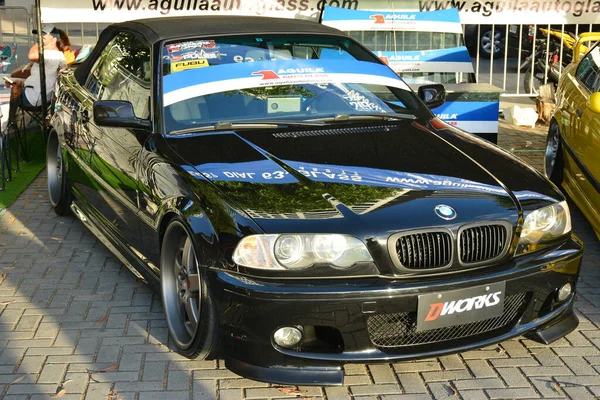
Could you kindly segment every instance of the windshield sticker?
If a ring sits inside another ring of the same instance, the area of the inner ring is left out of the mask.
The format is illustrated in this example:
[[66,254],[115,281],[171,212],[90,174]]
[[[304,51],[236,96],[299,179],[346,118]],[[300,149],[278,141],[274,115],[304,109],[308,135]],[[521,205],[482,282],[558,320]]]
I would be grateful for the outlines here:
[[347,103],[357,111],[373,111],[383,113],[390,111],[384,109],[378,105],[373,102],[362,94],[354,90],[350,90],[342,97]]
[[199,51],[195,51],[187,52],[179,54],[172,54],[164,57],[172,62],[179,61],[193,60],[204,59],[216,59],[220,58],[220,53],[217,51],[209,51],[201,50]]
[[273,70],[264,70],[251,72],[251,75],[257,76],[261,76],[261,81],[260,86],[282,85],[293,84],[328,82],[332,82],[330,75],[325,73],[323,68],[301,68],[297,69],[279,69],[277,72]]
[[296,113],[301,112],[302,100],[301,96],[287,96],[283,97],[269,97],[267,100],[267,114],[280,113],[294,112]]
[[213,65],[210,70],[210,74],[194,71],[184,71],[178,74],[169,74],[164,77],[164,107],[175,103],[204,95],[232,90],[237,90],[267,86],[275,86],[301,84],[369,84],[388,86],[410,91],[408,86],[387,66],[370,62],[356,61],[310,60],[283,60],[248,63]]
[[205,59],[199,59],[201,60],[196,60],[176,62],[172,62],[171,65],[171,71],[175,72],[182,71],[190,69],[201,68],[209,66],[208,61]]
[[196,49],[208,49],[216,47],[216,42],[213,40],[199,40],[195,41],[183,42],[165,45],[168,52],[178,52],[191,50]]
[[218,50],[212,50],[208,51],[203,49],[201,52],[202,56],[207,59],[219,59],[223,56],[226,56],[226,54],[222,53]]

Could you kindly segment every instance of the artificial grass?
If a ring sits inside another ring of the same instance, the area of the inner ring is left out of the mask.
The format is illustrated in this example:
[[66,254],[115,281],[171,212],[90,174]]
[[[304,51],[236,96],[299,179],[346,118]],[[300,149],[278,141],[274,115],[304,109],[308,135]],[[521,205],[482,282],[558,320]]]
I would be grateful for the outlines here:
[[25,136],[28,162],[24,162],[22,157],[19,162],[19,170],[15,172],[16,166],[16,159],[17,141],[11,136],[11,158],[13,170],[12,175],[12,181],[5,181],[5,190],[0,190],[0,213],[2,213],[8,206],[14,202],[17,198],[37,176],[45,167],[46,163],[45,150],[45,141],[42,131],[29,131]]

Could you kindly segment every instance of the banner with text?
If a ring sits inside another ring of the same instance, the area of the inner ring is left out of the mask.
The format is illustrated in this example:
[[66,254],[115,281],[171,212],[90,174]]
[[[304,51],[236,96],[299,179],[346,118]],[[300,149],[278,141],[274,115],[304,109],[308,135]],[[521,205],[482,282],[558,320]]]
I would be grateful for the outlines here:
[[172,16],[219,14],[258,15],[318,20],[321,12],[326,5],[353,10],[418,11],[438,11],[454,8],[458,10],[463,24],[577,24],[600,23],[600,0],[492,0],[486,1],[462,0],[80,0],[76,2],[72,0],[40,0],[42,9],[42,18],[44,22],[116,22],[133,19]]
[[454,48],[433,50],[397,52],[389,51],[377,51],[374,53],[378,56],[396,72],[456,72],[473,73],[473,68],[470,56],[466,47],[462,46]]
[[[350,10],[326,6],[324,11],[322,24],[348,32],[365,32],[388,33],[394,35],[380,43],[375,36],[368,39],[363,37],[363,44],[388,64],[395,72],[404,73],[410,72],[425,73],[473,73],[473,68],[470,56],[466,47],[457,45],[462,43],[462,28],[458,11],[454,9],[426,12],[390,12],[378,10],[373,11]],[[408,51],[402,50],[406,45],[408,41],[414,41],[420,51]],[[426,43],[419,43],[419,33],[426,36]],[[448,45],[445,40],[448,33],[453,37]],[[396,32],[403,32],[402,40],[396,38]]]
[[352,10],[328,6],[326,6],[324,12],[322,22],[325,25],[330,26],[343,31],[390,31],[395,30],[406,31],[454,33],[458,34],[462,33],[462,29],[459,16],[456,9],[426,12],[398,11],[391,11],[379,10],[374,11]]
[[318,21],[321,11],[326,4],[331,4],[337,7],[356,9],[364,7],[361,3],[366,0],[80,0],[76,2],[72,0],[41,0],[43,22],[116,22],[137,19],[174,16],[211,15],[246,15],[307,19]]

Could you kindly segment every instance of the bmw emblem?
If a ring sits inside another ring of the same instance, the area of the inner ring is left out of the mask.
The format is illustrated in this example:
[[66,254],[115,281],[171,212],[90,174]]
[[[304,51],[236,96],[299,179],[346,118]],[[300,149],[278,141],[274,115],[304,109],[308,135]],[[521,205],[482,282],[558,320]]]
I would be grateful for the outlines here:
[[451,220],[455,218],[456,218],[457,214],[455,210],[451,207],[447,205],[441,204],[440,204],[436,206],[434,210],[437,215],[441,218],[447,220]]

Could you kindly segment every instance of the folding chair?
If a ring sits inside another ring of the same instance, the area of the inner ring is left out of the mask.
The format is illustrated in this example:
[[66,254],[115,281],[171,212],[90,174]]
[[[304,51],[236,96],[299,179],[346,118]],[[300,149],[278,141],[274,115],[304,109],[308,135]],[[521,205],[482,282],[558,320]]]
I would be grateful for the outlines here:
[[16,156],[17,170],[19,166],[19,152],[24,162],[28,162],[26,132],[34,125],[39,127],[40,131],[45,133],[44,126],[45,122],[43,119],[42,106],[32,106],[21,104],[19,104],[15,116],[15,121],[9,121],[9,127],[13,129],[15,140],[16,138],[18,147]]

